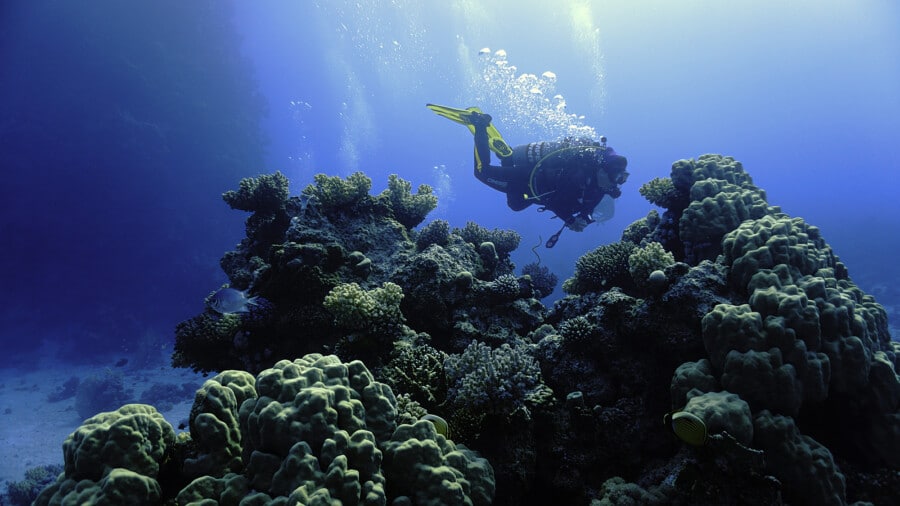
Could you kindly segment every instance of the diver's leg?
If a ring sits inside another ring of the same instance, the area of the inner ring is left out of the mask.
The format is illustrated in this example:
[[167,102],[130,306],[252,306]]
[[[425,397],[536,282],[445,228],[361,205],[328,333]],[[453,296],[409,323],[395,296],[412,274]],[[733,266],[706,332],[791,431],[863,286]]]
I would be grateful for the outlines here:
[[471,117],[471,122],[475,129],[474,134],[474,143],[475,147],[474,154],[474,169],[477,178],[479,172],[481,172],[491,163],[490,154],[489,137],[487,131],[487,127],[490,123],[492,119],[490,115],[481,113],[473,113]]

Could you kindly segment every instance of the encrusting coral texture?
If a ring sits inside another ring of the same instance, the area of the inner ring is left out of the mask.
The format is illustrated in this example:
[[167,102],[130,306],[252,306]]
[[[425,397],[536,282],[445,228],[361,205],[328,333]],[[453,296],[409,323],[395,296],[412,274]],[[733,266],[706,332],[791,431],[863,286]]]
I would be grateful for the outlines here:
[[281,361],[254,377],[243,371],[226,371],[207,381],[198,393],[191,415],[191,433],[176,436],[174,430],[150,405],[130,405],[90,418],[64,443],[66,471],[38,497],[35,504],[95,503],[100,504],[193,504],[208,500],[220,504],[345,504],[373,505],[398,504],[491,504],[495,488],[493,469],[484,458],[437,433],[429,421],[397,426],[397,403],[391,388],[377,381],[360,361],[342,363],[337,357],[312,354],[293,361]]

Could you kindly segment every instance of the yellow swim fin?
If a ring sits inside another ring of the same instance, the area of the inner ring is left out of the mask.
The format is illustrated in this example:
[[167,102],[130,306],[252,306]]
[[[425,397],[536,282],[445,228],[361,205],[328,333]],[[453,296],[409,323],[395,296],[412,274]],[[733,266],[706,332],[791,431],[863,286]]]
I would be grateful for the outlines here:
[[[472,119],[475,114],[483,114],[481,110],[477,107],[470,107],[466,109],[455,108],[434,104],[425,104],[428,108],[437,114],[450,120],[467,126],[471,133],[475,134],[475,128]],[[490,149],[499,157],[504,158],[512,155],[512,150],[502,137],[502,136],[493,124],[489,124],[487,127],[488,140]]]

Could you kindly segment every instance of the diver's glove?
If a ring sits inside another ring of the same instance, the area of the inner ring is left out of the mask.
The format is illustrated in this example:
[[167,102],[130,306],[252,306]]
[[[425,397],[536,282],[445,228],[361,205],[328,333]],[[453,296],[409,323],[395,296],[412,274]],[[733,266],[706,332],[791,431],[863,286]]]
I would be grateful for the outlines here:
[[580,216],[574,218],[567,223],[567,227],[571,230],[575,232],[579,232],[583,231],[590,222],[586,219]]

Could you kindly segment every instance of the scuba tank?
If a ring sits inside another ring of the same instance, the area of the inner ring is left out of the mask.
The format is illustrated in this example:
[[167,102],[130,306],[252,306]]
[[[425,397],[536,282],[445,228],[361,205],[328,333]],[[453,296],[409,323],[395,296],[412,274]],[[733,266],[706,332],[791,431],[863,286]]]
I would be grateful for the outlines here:
[[560,174],[564,171],[583,167],[587,165],[599,165],[605,148],[602,144],[595,142],[588,138],[566,139],[561,141],[537,142],[515,148],[512,155],[514,166],[532,167],[528,180],[531,197],[538,200],[543,196],[548,195],[554,192],[560,179]]

